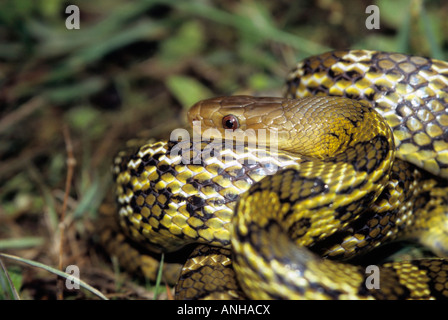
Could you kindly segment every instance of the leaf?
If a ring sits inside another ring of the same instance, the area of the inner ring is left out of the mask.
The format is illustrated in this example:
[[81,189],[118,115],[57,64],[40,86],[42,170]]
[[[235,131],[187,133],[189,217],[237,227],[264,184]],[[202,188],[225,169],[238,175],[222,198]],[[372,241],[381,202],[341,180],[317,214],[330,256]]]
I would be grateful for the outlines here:
[[173,75],[167,78],[166,84],[169,89],[174,96],[178,99],[185,109],[187,109],[200,100],[210,97],[213,95],[210,90],[195,79],[190,77]]
[[11,249],[16,249],[34,247],[42,245],[44,243],[44,239],[41,237],[24,237],[20,238],[0,239],[0,250]]
[[398,0],[394,1],[386,0],[377,0],[376,3],[380,10],[380,17],[381,21],[385,23],[398,29],[403,25],[405,19],[407,19],[407,15],[409,15],[409,8],[410,2],[407,0]]
[[164,64],[170,64],[174,62],[177,62],[200,53],[204,44],[204,34],[201,23],[195,21],[188,21],[181,25],[181,26],[175,35],[166,39],[161,45],[161,49],[159,55]]

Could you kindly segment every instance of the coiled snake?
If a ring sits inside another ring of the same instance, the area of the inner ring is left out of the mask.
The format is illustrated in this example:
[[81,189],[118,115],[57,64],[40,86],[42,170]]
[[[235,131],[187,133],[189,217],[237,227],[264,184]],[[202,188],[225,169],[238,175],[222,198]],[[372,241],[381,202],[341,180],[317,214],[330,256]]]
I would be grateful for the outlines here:
[[[180,130],[168,141],[143,144],[136,152],[121,152],[114,161],[119,223],[129,238],[158,252],[173,251],[191,243],[200,243],[183,268],[177,287],[178,299],[212,298],[299,299],[413,299],[448,298],[448,250],[448,63],[414,56],[362,50],[332,52],[303,60],[288,76],[286,98],[263,98],[243,96],[223,97],[201,101],[189,110],[189,121],[201,126],[191,139],[179,139]],[[383,243],[404,238],[418,240],[441,258],[388,263],[374,267],[378,277],[375,285],[368,286],[370,274],[365,267],[342,261],[367,252]],[[244,133],[251,131],[256,132],[256,141]],[[202,139],[194,139],[200,133]]]

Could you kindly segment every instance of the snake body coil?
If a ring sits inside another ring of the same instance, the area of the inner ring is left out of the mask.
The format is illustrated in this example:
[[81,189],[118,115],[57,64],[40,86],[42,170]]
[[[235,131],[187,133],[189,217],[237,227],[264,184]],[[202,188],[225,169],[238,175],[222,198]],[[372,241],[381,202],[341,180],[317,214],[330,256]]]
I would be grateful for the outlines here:
[[[405,55],[358,50],[328,53],[302,61],[288,78],[287,98],[260,98],[241,96],[215,98],[199,102],[189,110],[189,120],[199,122],[202,136],[213,128],[214,136],[232,133],[231,140],[213,141],[163,141],[143,145],[135,153],[122,153],[114,160],[120,223],[128,237],[159,252],[176,250],[190,243],[202,243],[184,267],[177,289],[179,298],[236,298],[244,295],[251,298],[363,299],[448,298],[448,260],[434,258],[408,262],[394,262],[379,266],[379,288],[366,286],[368,275],[365,268],[333,260],[344,260],[368,251],[385,242],[400,238],[417,239],[440,256],[448,255],[448,93],[448,63]],[[248,136],[235,134],[239,130],[259,132],[255,147]],[[228,258],[230,248],[235,260]],[[246,139],[240,149],[234,147]]]

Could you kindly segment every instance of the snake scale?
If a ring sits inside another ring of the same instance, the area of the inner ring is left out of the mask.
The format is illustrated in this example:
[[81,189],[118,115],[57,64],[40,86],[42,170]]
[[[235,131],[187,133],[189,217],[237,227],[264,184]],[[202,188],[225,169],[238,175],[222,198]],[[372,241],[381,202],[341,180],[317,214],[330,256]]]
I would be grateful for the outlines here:
[[[266,299],[448,299],[448,152],[448,62],[401,54],[361,50],[330,52],[304,60],[288,75],[285,98],[237,96],[213,98],[196,103],[189,111],[189,121],[200,125],[200,130],[193,128],[203,139],[180,139],[177,135],[166,141],[149,142],[120,153],[114,160],[114,170],[119,224],[129,239],[159,253],[175,251],[189,244],[199,244],[183,267],[176,289],[178,299],[234,299],[241,298]],[[420,242],[440,257],[388,263],[376,266],[377,286],[367,286],[372,279],[365,266],[352,264],[347,261],[395,239],[412,239]],[[253,145],[250,137],[235,134],[225,141],[215,138],[230,133],[261,130],[265,133]],[[132,265],[138,263],[133,255],[127,258]],[[130,255],[130,250],[122,248],[122,253]],[[203,138],[210,128],[212,134]]]

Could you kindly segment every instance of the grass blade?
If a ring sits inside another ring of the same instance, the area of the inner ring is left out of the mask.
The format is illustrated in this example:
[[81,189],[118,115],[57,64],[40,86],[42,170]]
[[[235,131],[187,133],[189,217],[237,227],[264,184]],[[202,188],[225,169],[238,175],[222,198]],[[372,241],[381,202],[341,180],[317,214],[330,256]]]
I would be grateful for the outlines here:
[[4,298],[8,297],[11,292],[14,300],[20,300],[20,297],[12,281],[6,268],[3,263],[2,259],[0,259],[0,282],[1,286],[3,289],[0,293],[0,297],[4,297]]
[[162,278],[162,274],[164,261],[164,255],[162,252],[157,277],[155,286],[154,299],[155,300],[159,299],[158,298],[160,286]]
[[11,249],[20,249],[25,248],[36,247],[41,245],[44,243],[44,239],[41,237],[24,237],[20,238],[2,239],[0,241],[0,250]]
[[[3,253],[0,253],[0,257],[2,257],[20,262],[36,267],[40,268],[57,275],[66,279],[72,280],[73,276],[54,268],[38,262],[32,260],[26,259],[12,255],[7,254]],[[99,291],[91,286],[80,279],[76,280],[79,281],[79,285],[104,300],[108,300],[109,299],[105,296]]]

